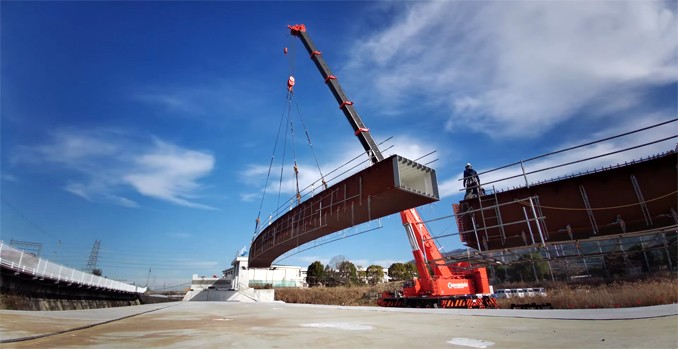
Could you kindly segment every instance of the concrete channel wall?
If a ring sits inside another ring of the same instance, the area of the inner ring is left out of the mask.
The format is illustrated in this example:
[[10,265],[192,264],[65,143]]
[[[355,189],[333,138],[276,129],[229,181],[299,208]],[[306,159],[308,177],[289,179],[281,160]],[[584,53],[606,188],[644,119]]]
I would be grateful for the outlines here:
[[141,287],[79,271],[38,257],[32,254],[12,247],[0,240],[0,264],[3,269],[7,268],[19,274],[25,274],[40,280],[49,280],[58,283],[75,284],[79,286],[119,292],[142,293],[146,291],[146,287]]
[[45,260],[34,255],[14,248],[0,240],[0,277],[1,305],[5,308],[28,310],[66,310],[104,308],[141,304],[140,296],[148,289],[87,273]]

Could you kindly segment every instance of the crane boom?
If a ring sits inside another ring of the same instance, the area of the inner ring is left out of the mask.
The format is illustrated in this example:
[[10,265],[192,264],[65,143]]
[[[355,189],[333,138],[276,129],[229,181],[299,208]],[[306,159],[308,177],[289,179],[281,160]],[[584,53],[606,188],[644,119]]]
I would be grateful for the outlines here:
[[376,143],[356,110],[353,106],[353,102],[349,100],[343,89],[330,69],[323,57],[321,52],[317,49],[306,31],[305,24],[288,25],[292,35],[297,36],[302,42],[322,76],[338,103],[340,108],[343,112],[367,154],[373,163],[383,160],[384,158]]

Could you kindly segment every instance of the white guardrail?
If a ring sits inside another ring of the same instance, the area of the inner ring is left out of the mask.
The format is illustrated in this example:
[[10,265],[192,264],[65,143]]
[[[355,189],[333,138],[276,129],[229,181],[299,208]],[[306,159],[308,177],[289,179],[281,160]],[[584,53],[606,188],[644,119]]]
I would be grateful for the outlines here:
[[34,279],[40,279],[51,280],[57,283],[61,282],[82,287],[91,287],[106,290],[134,293],[144,293],[148,289],[145,287],[141,287],[79,271],[59,264],[53,263],[21,250],[16,249],[8,245],[4,241],[0,240],[0,264],[3,268],[7,268],[13,270],[17,273],[33,276]]

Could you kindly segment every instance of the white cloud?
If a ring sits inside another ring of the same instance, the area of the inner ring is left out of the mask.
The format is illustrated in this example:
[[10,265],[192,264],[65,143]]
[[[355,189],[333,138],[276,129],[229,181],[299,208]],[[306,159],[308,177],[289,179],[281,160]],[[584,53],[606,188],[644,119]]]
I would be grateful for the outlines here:
[[[384,153],[385,157],[396,154],[411,160],[421,159],[417,162],[424,163],[438,159],[436,152],[439,148],[437,144],[431,143],[426,140],[421,139],[407,135],[402,134],[394,136],[393,141],[393,147]],[[440,162],[436,164],[440,167]]]
[[0,177],[3,181],[14,182],[18,182],[19,180],[13,175],[5,173],[2,173],[1,177]]
[[93,130],[84,132],[74,128],[62,128],[51,131],[49,135],[50,141],[43,144],[32,146],[20,146],[12,157],[12,163],[18,163],[19,162],[36,164],[46,162],[57,163],[67,167],[75,167],[83,171],[89,171],[97,169],[96,160],[102,157],[109,157],[119,153],[121,144],[108,141],[118,135],[118,131],[107,129]]
[[224,79],[216,78],[204,81],[173,83],[161,86],[144,86],[131,89],[130,99],[141,102],[154,108],[160,109],[166,114],[167,112],[184,117],[199,117],[201,121],[214,115],[222,116],[225,111],[229,111],[230,117],[238,117],[233,114],[250,114],[254,106],[269,103],[262,95],[260,82],[249,77],[245,79]]
[[392,20],[392,25],[359,42],[347,68],[352,76],[365,76],[363,80],[371,84],[364,92],[373,94],[381,108],[397,110],[413,105],[431,104],[440,106],[448,115],[446,129],[468,128],[497,137],[535,136],[574,116],[584,108],[596,112],[590,116],[619,120],[616,112],[644,106],[643,89],[673,83],[678,80],[678,65],[675,54],[678,44],[678,24],[675,11],[670,2],[632,1],[485,2],[437,1],[433,2],[417,2],[401,6],[402,12]]
[[180,232],[176,232],[174,233],[169,233],[168,236],[172,238],[177,238],[184,239],[191,238],[193,234]]
[[262,194],[260,193],[241,193],[240,196],[241,201],[248,202],[252,202],[258,199],[260,199]]
[[179,205],[196,208],[211,209],[211,207],[190,201],[199,186],[196,180],[211,171],[214,166],[214,159],[212,155],[197,151],[188,150],[160,141],[156,140],[152,149],[132,159],[136,166],[123,177],[124,181],[132,186],[143,195],[168,201]]
[[203,113],[199,106],[185,98],[182,98],[179,94],[163,93],[157,92],[155,93],[141,93],[134,96],[134,99],[151,104],[158,105],[169,111],[196,113]]
[[13,163],[41,166],[53,166],[58,170],[64,171],[68,179],[62,189],[93,202],[105,202],[126,207],[139,207],[137,202],[125,196],[130,189],[134,189],[138,194],[192,208],[209,209],[214,208],[194,201],[203,187],[197,181],[208,175],[214,167],[214,156],[205,152],[187,149],[156,139],[151,142],[136,138],[132,135],[118,130],[99,129],[95,130],[83,130],[72,128],[54,130],[46,143],[32,146],[20,146],[13,156]]
[[314,255],[312,256],[303,256],[295,257],[294,259],[300,262],[300,264],[305,265],[309,265],[316,261],[320,261],[323,265],[327,265],[329,263],[330,257],[322,257]]
[[390,260],[376,260],[371,264],[382,266],[386,271],[392,264],[397,263],[405,263],[408,261],[396,260],[392,260],[388,259]]

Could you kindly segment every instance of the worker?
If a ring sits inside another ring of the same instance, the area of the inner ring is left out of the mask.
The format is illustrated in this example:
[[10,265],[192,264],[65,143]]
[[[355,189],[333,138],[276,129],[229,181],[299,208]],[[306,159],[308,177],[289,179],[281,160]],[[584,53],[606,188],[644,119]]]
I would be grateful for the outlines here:
[[478,196],[480,185],[479,177],[476,171],[472,167],[471,163],[467,163],[464,170],[463,179],[463,183],[466,189],[466,193],[464,199],[467,199]]

